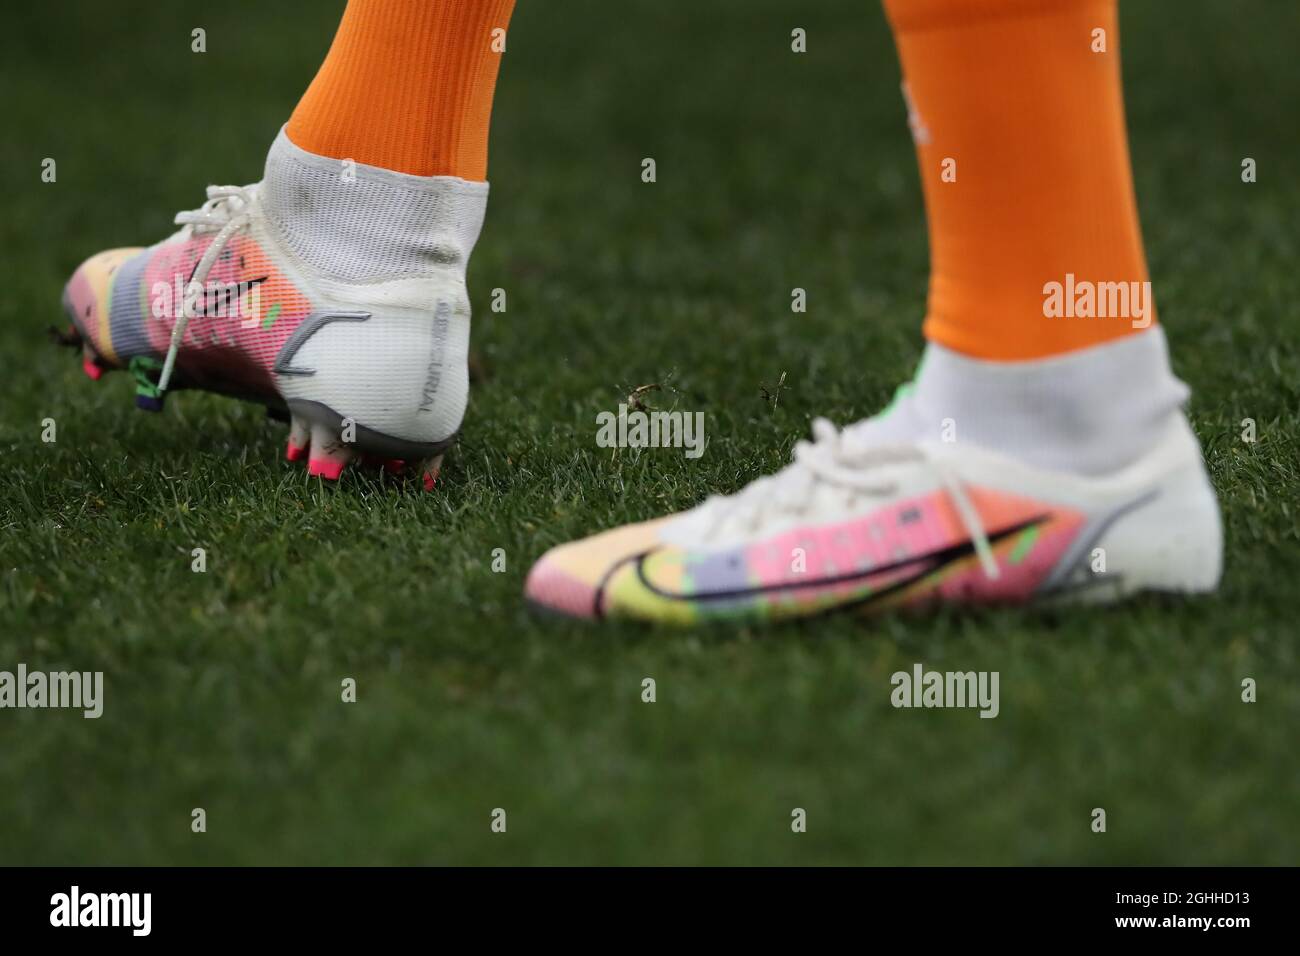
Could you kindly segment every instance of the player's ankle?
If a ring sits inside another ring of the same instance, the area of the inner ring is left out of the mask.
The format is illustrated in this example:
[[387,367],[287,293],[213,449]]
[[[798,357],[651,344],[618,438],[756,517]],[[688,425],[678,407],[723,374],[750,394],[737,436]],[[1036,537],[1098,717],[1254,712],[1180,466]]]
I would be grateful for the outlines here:
[[463,281],[467,264],[484,220],[489,184],[445,176],[415,176],[310,153],[296,146],[282,129],[268,153],[261,198],[267,221],[283,243],[304,265],[330,280],[347,283],[370,283],[402,279],[459,277]]
[[923,431],[940,441],[970,442],[1011,455],[1040,468],[1090,475],[1109,473],[1137,459],[1152,447],[1189,395],[1188,387],[1172,374],[1164,332],[1158,327],[1086,349],[1032,361],[1000,362],[971,358],[933,342],[929,344],[915,380],[906,411]]

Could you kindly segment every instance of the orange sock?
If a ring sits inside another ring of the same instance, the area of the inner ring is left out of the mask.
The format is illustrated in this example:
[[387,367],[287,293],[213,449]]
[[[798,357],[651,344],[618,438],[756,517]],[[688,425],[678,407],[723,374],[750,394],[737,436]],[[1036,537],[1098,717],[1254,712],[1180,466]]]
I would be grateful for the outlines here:
[[515,0],[349,0],[335,39],[322,66],[293,113],[285,130],[292,143],[309,152],[421,176],[446,175],[480,182],[486,178],[488,132],[492,102],[504,38]]
[[925,333],[927,339],[973,357],[1004,361],[1035,359],[1099,344],[1140,330],[1155,320],[1132,182],[1123,110],[1115,0],[884,0],[900,56],[926,202],[931,250],[931,275]]

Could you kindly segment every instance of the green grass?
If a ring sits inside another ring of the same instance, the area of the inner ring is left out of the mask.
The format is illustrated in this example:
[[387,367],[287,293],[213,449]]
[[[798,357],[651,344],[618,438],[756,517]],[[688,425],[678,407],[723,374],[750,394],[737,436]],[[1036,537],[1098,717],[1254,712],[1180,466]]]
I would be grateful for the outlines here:
[[[44,338],[67,274],[92,251],[157,239],[210,182],[255,181],[266,148],[328,47],[339,4],[226,5],[24,4],[7,14],[3,43],[4,98],[0,422],[0,668],[104,670],[107,702],[100,721],[56,711],[0,710],[0,863],[1296,863],[1298,836],[1300,465],[1297,59],[1300,8],[1288,3],[1123,3],[1125,70],[1134,163],[1156,293],[1225,515],[1228,570],[1217,597],[1054,614],[1006,611],[675,632],[632,626],[591,627],[532,615],[519,598],[528,564],[554,542],[689,505],[781,466],[815,414],[846,422],[878,410],[916,363],[928,265],[923,212],[889,31],[871,3],[825,3],[790,14],[776,0],[702,4],[520,4],[495,106],[489,218],[470,271],[475,350],[485,370],[438,493],[364,473],[330,487],[279,461],[285,433],[253,407],[186,393],[158,417],[135,412],[126,375],[93,384]],[[698,462],[671,451],[614,456],[594,447],[595,417],[636,386],[670,378],[679,407],[706,412],[710,446]],[[889,674],[919,661],[932,668],[1000,671],[1002,715],[891,709]],[[809,54],[789,54],[789,29],[808,29]],[[807,315],[789,313],[791,287],[808,289]],[[188,52],[192,27],[207,28],[208,54]],[[640,183],[641,157],[657,158],[658,184]],[[508,810],[508,834],[489,833],[492,808]],[[1258,680],[1259,703],[1239,702],[1242,678]],[[1242,157],[1258,160],[1259,182],[1240,183]],[[791,808],[808,810],[808,833],[790,833]],[[208,573],[190,573],[191,548],[207,549]],[[1107,808],[1108,833],[1090,833],[1089,812]],[[208,833],[190,833],[192,807],[207,809]],[[357,679],[359,702],[340,703],[342,678]],[[487,309],[494,287],[508,290],[508,313]],[[1242,418],[1258,422],[1257,444],[1239,441]],[[658,681],[658,703],[640,703],[645,676]],[[39,181],[45,156],[57,159],[57,183]],[[57,444],[40,442],[43,418],[57,420]],[[775,408],[760,392],[787,374]],[[494,548],[506,550],[507,572],[491,572]]]

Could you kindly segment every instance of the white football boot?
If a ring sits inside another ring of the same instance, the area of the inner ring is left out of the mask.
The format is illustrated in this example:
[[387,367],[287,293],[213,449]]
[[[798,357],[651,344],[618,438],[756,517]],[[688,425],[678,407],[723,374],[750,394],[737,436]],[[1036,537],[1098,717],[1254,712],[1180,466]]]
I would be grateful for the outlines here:
[[616,529],[550,550],[530,570],[526,597],[545,608],[581,618],[627,617],[686,624],[711,619],[774,619],[807,616],[844,608],[871,611],[933,603],[978,604],[1116,600],[1143,590],[1194,594],[1215,590],[1222,570],[1220,512],[1195,438],[1180,407],[1187,390],[1168,371],[1163,336],[1158,329],[1119,343],[1031,365],[980,363],[931,346],[916,379],[884,414],[838,432],[822,419],[814,423],[814,441],[798,444],[793,465],[728,497],[715,497],[682,514]]
[[310,154],[293,145],[282,131],[268,154],[263,182],[245,187],[210,187],[203,207],[176,216],[182,230],[155,246],[112,250],[93,257],[75,271],[63,299],[84,350],[83,367],[93,379],[109,368],[131,369],[137,381],[137,405],[160,411],[167,391],[200,388],[258,401],[291,420],[287,458],[308,458],[310,473],[334,480],[348,462],[361,456],[417,464],[431,487],[444,451],[454,440],[467,406],[470,309],[465,282],[466,266],[483,222],[489,186],[452,177],[419,177]]

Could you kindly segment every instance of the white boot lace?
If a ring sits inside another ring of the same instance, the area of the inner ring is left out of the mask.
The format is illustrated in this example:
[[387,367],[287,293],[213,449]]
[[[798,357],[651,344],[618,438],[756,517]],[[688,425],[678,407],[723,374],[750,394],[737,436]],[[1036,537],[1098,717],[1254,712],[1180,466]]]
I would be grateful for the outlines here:
[[914,463],[931,471],[945,490],[971,540],[986,578],[997,579],[1000,572],[981,520],[960,479],[947,465],[928,456],[919,445],[876,445],[854,448],[852,430],[840,431],[827,419],[819,418],[812,422],[813,441],[800,441],[795,447],[794,462],[777,474],[757,480],[733,496],[711,498],[706,504],[714,510],[714,532],[727,523],[737,522],[751,532],[757,532],[768,518],[779,513],[806,514],[820,486],[838,487],[849,492],[847,504],[853,505],[860,496],[887,497],[897,494],[899,482],[870,474],[874,467]]
[[186,226],[190,237],[215,230],[217,234],[195,266],[187,283],[180,312],[177,316],[170,338],[169,348],[158,383],[159,393],[166,391],[189,320],[196,313],[196,304],[201,295],[192,295],[191,290],[200,289],[230,238],[249,223],[258,184],[245,186],[209,186],[206,191],[207,199],[200,208],[177,213],[174,220],[176,224]]

